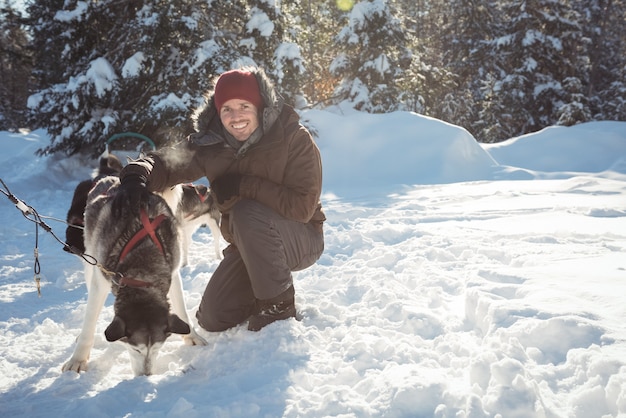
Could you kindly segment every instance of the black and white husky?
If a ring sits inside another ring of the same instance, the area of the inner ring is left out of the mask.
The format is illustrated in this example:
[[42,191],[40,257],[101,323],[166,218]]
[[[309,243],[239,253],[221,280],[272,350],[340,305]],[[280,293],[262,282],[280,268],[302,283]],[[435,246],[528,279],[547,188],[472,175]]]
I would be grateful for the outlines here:
[[119,185],[118,177],[105,177],[97,182],[89,193],[85,214],[85,241],[86,253],[94,257],[96,264],[85,263],[85,276],[88,292],[86,311],[82,329],[72,356],[63,366],[64,371],[72,370],[78,372],[86,370],[90,352],[93,345],[97,320],[109,291],[115,293],[114,318],[105,331],[107,341],[121,341],[126,343],[135,375],[151,375],[160,347],[172,333],[182,334],[186,345],[205,345],[206,341],[193,329],[184,301],[182,285],[179,269],[182,259],[182,245],[180,221],[163,197],[152,193],[147,203],[137,215],[126,209],[120,218],[113,218],[111,201]]
[[[202,226],[208,226],[211,232],[213,239],[216,259],[221,259],[220,244],[221,233],[219,227],[221,215],[208,188],[204,185],[200,184],[184,184],[174,187],[174,193],[178,189],[181,194],[177,208],[177,214],[181,222],[183,250],[182,265],[188,265],[188,250],[192,240],[192,236],[195,231]],[[169,203],[171,199],[164,194],[165,198]]]

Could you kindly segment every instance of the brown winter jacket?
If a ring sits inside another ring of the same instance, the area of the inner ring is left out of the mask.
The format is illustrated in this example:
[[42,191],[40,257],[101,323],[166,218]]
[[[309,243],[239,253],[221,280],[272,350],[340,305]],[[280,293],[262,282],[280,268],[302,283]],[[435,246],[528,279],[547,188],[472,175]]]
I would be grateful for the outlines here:
[[210,182],[227,173],[237,173],[242,175],[239,195],[218,205],[222,214],[221,231],[226,241],[232,242],[229,227],[229,211],[240,198],[255,200],[273,209],[285,218],[304,223],[311,223],[321,232],[325,216],[322,209],[320,199],[322,184],[322,167],[320,153],[310,134],[299,122],[299,115],[277,96],[267,76],[258,69],[256,75],[265,105],[260,123],[263,128],[263,135],[256,143],[237,151],[226,143],[223,134],[224,130],[213,100],[213,92],[207,93],[205,105],[195,112],[195,132],[187,141],[152,153],[145,159],[129,163],[120,176],[130,172],[146,175],[148,187],[151,191],[159,191],[176,184],[195,181],[205,176]]

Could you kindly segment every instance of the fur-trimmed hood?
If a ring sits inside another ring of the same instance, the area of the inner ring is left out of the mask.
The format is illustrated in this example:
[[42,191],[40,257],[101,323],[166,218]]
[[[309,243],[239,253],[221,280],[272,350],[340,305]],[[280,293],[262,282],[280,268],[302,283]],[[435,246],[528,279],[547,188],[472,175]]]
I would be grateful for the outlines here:
[[[196,109],[192,117],[194,123],[195,133],[189,136],[189,141],[197,145],[203,146],[216,144],[221,142],[225,142],[222,124],[214,100],[214,87],[204,95],[205,101],[203,105]],[[277,119],[283,109],[284,101],[281,96],[277,93],[270,79],[262,69],[257,67],[245,67],[241,69],[255,74],[263,101],[263,107],[260,118],[263,132],[267,132]]]

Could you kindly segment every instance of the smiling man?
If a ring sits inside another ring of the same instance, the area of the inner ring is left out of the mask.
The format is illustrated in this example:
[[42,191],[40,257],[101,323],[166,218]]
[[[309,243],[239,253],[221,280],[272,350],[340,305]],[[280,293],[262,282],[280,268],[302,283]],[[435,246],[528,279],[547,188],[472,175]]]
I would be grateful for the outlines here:
[[209,331],[221,331],[248,321],[248,330],[257,331],[275,321],[296,317],[295,296],[292,273],[310,266],[318,260],[324,250],[323,227],[325,216],[321,208],[322,167],[320,153],[310,133],[300,123],[298,114],[284,102],[263,70],[259,68],[243,68],[226,72],[217,79],[214,89],[206,94],[206,103],[194,113],[195,131],[186,141],[151,153],[145,158],[129,163],[120,174],[121,184],[116,198],[115,210],[119,213],[128,208],[137,212],[149,191],[161,191],[176,184],[207,178],[222,216],[220,225],[223,237],[230,244],[224,251],[224,257],[208,283],[196,315],[201,326]]
[[222,123],[227,132],[233,136],[236,140],[242,142],[247,140],[259,126],[259,111],[263,107],[263,102],[256,77],[251,73],[237,70],[233,70],[222,75],[218,80],[215,87],[214,99],[216,108],[219,113]]

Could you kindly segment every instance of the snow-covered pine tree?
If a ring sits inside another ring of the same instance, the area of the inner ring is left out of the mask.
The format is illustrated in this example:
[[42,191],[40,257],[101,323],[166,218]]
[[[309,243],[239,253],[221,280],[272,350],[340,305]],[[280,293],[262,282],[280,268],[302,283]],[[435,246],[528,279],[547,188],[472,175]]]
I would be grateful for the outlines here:
[[581,0],[574,2],[575,6],[580,13],[587,46],[588,68],[588,80],[583,92],[591,104],[592,117],[597,120],[626,120],[626,32],[624,22],[624,16],[626,12],[626,0]]
[[564,97],[566,98],[565,103],[557,110],[558,119],[556,123],[558,125],[570,126],[591,120],[592,115],[590,111],[589,102],[583,92],[583,85],[578,77],[570,77],[563,80]]
[[[515,136],[519,135],[518,127],[512,106],[518,102],[513,102],[508,94],[503,94],[502,89],[505,83],[502,82],[501,73],[487,73],[481,87],[481,103],[478,121],[474,124],[477,131],[477,138],[480,142],[491,143],[499,142]],[[511,77],[507,82],[507,87],[519,91],[523,91],[523,86],[513,84],[522,81],[520,77]],[[521,112],[525,112],[525,118],[532,118],[531,114],[523,108],[517,108]]]
[[191,130],[189,115],[217,71],[230,56],[223,53],[222,45],[207,46],[215,22],[207,20],[207,16],[218,18],[206,12],[206,4],[187,0],[164,2],[151,0],[126,2],[103,0],[98,2],[67,1],[55,12],[44,8],[53,23],[36,20],[34,29],[35,41],[41,44],[48,38],[54,39],[55,47],[51,52],[56,56],[37,62],[38,70],[45,72],[45,67],[53,62],[64,70],[60,81],[46,85],[30,97],[29,104],[35,116],[51,135],[51,145],[39,150],[39,154],[89,152],[95,156],[103,150],[106,139],[114,133],[131,131],[146,135],[159,144],[179,138]]
[[[329,73],[329,67],[334,55],[334,35],[339,31],[341,18],[346,13],[338,7],[338,2],[314,0],[299,1],[295,0],[282,1],[282,9],[285,20],[285,40],[292,40],[299,48],[305,73],[299,74],[299,83],[298,87],[302,92],[301,101],[297,100],[297,107],[310,106],[323,106],[328,103],[332,96],[337,79]],[[282,48],[286,51],[291,50],[295,52],[289,44]],[[342,8],[349,7],[349,2]]]
[[489,56],[490,50],[484,47],[496,36],[495,6],[493,0],[453,0],[446,3],[449,13],[443,14],[444,18],[440,25],[441,31],[441,53],[442,65],[450,76],[446,84],[446,92],[437,100],[433,101],[431,115],[446,121],[465,127],[477,136],[478,130],[476,125],[483,99],[481,89],[481,82],[486,79],[486,74],[494,72],[491,66],[493,59]]
[[302,96],[302,76],[305,71],[300,48],[288,27],[286,23],[286,18],[279,8],[279,2],[272,0],[259,0],[248,2],[246,22],[241,35],[240,45],[242,54],[252,59],[254,63],[265,69],[268,75],[275,81],[277,89],[288,104],[294,105],[298,102],[303,102],[297,98]]
[[[31,46],[34,62],[33,75],[37,82],[35,89],[38,90],[62,82],[65,78],[67,66],[61,64],[60,58],[65,45],[67,26],[62,21],[55,19],[56,13],[63,8],[64,0],[51,0],[49,1],[35,1],[29,2],[27,7],[28,21],[28,26],[31,36]],[[35,119],[35,128],[42,125],[36,125],[38,119]]]
[[32,52],[29,46],[28,35],[24,27],[24,20],[18,10],[14,8],[11,2],[3,2],[0,11],[0,77],[1,81],[0,86],[0,130],[15,130],[27,126],[26,113],[26,102],[29,91],[33,84],[32,69]]
[[509,16],[510,22],[502,21],[503,33],[491,43],[495,51],[493,55],[498,61],[500,74],[494,74],[496,81],[491,91],[498,96],[491,96],[500,103],[498,107],[507,113],[499,115],[494,113],[493,117],[500,117],[502,126],[501,139],[538,130],[555,123],[558,119],[558,111],[565,102],[565,94],[562,83],[567,77],[576,77],[576,69],[580,52],[581,30],[574,15],[576,11],[562,3],[549,0],[517,0],[501,3],[503,16]]
[[403,17],[404,36],[407,49],[411,51],[409,65],[402,73],[402,77],[398,79],[398,89],[400,90],[399,101],[402,105],[401,109],[425,114],[429,114],[432,103],[431,99],[436,96],[440,85],[439,80],[445,78],[445,73],[440,66],[441,61],[439,51],[428,41],[431,37],[433,28],[431,21],[435,14],[431,13],[432,7],[436,6],[425,0],[401,0],[394,2],[398,9],[398,15]]
[[333,61],[330,70],[333,75],[342,78],[336,90],[337,100],[347,100],[358,110],[374,113],[390,112],[404,107],[399,99],[401,91],[399,87],[406,69],[411,61],[411,53],[406,46],[406,39],[401,22],[394,16],[387,0],[362,0],[354,5],[348,16],[348,21],[337,37],[339,53]]

